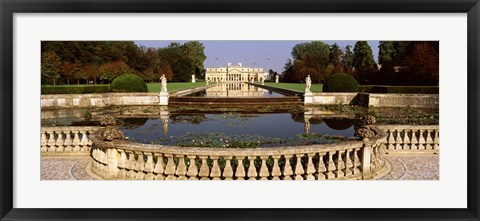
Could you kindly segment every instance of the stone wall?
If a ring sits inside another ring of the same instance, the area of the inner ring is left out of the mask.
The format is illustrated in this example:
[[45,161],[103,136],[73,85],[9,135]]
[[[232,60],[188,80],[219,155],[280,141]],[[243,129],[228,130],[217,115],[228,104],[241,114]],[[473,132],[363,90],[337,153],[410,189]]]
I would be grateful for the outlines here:
[[41,108],[80,108],[99,107],[103,107],[113,105],[127,106],[130,105],[158,105],[159,101],[159,93],[103,93],[101,94],[67,94],[45,95],[41,95]]
[[331,105],[335,104],[348,105],[357,105],[369,107],[407,107],[430,108],[439,108],[439,95],[435,94],[386,94],[352,93],[311,93],[310,98],[306,97],[310,95],[305,95],[305,100],[310,102],[305,102],[306,105]]

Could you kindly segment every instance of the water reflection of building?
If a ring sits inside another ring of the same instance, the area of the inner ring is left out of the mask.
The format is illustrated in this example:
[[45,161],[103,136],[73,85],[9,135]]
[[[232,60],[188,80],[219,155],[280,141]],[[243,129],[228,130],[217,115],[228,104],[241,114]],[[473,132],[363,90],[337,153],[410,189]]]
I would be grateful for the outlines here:
[[206,96],[209,97],[262,97],[266,91],[266,90],[246,83],[236,82],[232,82],[228,83],[224,83],[216,85],[207,89],[206,90]]
[[236,64],[238,65],[233,65],[230,63],[228,63],[227,67],[209,68],[206,69],[205,77],[208,81],[213,82],[247,82],[260,81],[265,80],[265,76],[262,68],[257,68],[243,67],[241,63]]

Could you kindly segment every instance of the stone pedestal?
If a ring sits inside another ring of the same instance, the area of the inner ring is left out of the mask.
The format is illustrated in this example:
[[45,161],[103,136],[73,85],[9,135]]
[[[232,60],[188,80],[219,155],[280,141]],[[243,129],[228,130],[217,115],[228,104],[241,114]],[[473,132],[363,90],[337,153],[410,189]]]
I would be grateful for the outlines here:
[[162,91],[161,93],[160,91],[159,98],[159,105],[168,105],[168,100],[169,96],[168,92],[166,92]]
[[313,96],[312,92],[305,92],[304,95],[304,104],[313,104]]

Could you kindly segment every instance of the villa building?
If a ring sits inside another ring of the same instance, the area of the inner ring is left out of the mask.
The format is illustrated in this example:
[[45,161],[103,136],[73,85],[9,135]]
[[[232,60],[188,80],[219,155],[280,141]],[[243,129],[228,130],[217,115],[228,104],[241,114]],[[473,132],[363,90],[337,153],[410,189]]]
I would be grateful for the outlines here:
[[255,67],[254,68],[248,67],[243,67],[241,63],[236,64],[238,65],[233,65],[230,63],[228,63],[227,67],[206,68],[205,79],[212,82],[246,82],[261,81],[266,79],[264,73],[263,68],[259,68]]

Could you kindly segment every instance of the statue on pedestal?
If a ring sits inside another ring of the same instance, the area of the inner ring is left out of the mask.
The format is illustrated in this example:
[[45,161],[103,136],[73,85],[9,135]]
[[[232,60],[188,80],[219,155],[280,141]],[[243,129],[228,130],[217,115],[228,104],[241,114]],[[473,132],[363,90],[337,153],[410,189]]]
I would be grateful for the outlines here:
[[161,92],[167,92],[167,80],[164,74],[163,76],[162,74],[161,79]]
[[311,82],[312,84],[311,80],[310,75],[307,75],[306,80],[306,85],[305,92],[310,92],[311,86]]

